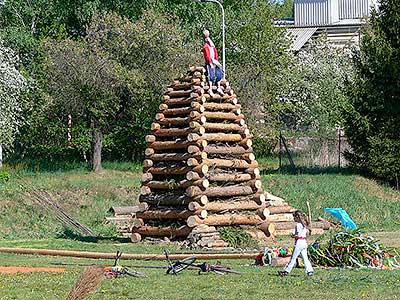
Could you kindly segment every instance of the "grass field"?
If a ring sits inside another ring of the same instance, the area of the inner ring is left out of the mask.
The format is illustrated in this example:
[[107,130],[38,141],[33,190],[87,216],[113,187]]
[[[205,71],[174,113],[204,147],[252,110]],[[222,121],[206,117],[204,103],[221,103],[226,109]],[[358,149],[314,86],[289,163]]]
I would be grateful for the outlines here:
[[[399,299],[400,291],[400,278],[399,271],[385,271],[350,269],[316,269],[314,277],[306,277],[302,270],[298,269],[294,270],[290,277],[281,278],[276,275],[278,269],[269,267],[256,267],[248,266],[250,261],[225,261],[222,262],[242,272],[242,275],[226,275],[206,274],[198,275],[196,270],[187,270],[177,276],[165,275],[165,270],[159,269],[136,269],[146,273],[149,277],[144,279],[125,277],[109,280],[104,280],[94,293],[90,294],[87,299],[232,299],[245,299],[249,300],[266,299]],[[39,273],[8,275],[0,275],[0,299],[65,299],[84,266],[67,265],[65,273]],[[61,262],[73,264],[93,263],[93,260],[64,258],[54,258],[34,256],[18,256],[6,254],[1,256],[3,264],[8,265],[52,266],[52,262]],[[137,264],[151,265],[166,265],[162,262],[140,262],[124,261],[123,264],[133,266]],[[155,251],[152,246],[148,246],[148,251]],[[111,263],[108,261],[95,261],[99,263]]]
[[[0,247],[21,247],[81,250],[85,251],[114,252],[119,249],[126,253],[161,253],[165,246],[145,244],[134,245],[115,238],[114,228],[104,224],[104,217],[109,215],[108,210],[113,205],[136,204],[139,190],[141,165],[127,163],[105,163],[105,172],[101,174],[92,174],[81,164],[48,168],[37,166],[30,168],[20,166],[2,169],[10,173],[10,180],[0,186]],[[321,299],[328,297],[335,299],[398,299],[400,292],[400,271],[387,271],[336,269],[317,269],[314,278],[305,277],[302,270],[296,270],[291,277],[281,279],[275,275],[277,270],[272,268],[257,268],[246,266],[252,261],[223,261],[244,273],[238,276],[197,275],[196,271],[188,271],[177,277],[164,275],[162,270],[147,270],[148,279],[124,278],[103,281],[100,287],[87,299],[259,299],[263,298],[294,299],[306,298]],[[266,169],[262,178],[266,190],[285,199],[295,207],[306,210],[305,201],[310,201],[314,218],[325,217],[323,207],[344,207],[362,229],[373,234],[389,246],[400,247],[400,193],[376,182],[345,170],[305,170],[298,174],[282,174],[271,172],[271,161],[262,159],[261,163]],[[66,272],[60,274],[40,273],[10,275],[0,274],[0,299],[64,299],[82,270],[82,266],[69,265]],[[21,188],[21,184],[29,187],[33,185],[48,191],[61,203],[63,207],[80,221],[100,234],[102,238],[91,242],[67,230],[33,202],[28,189]],[[0,254],[0,266],[53,266],[51,262],[92,263],[94,260],[6,254]],[[172,251],[180,251],[175,243],[167,247]],[[124,264],[154,264],[154,262],[130,262]],[[291,242],[286,239],[276,241],[281,244]],[[111,264],[110,260],[94,262]]]

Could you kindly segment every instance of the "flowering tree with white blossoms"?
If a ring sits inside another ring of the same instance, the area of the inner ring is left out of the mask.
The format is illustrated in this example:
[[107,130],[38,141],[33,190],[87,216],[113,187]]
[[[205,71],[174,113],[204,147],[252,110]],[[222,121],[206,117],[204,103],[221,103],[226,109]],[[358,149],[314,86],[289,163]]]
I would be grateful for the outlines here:
[[18,129],[22,122],[21,112],[24,106],[24,102],[21,95],[28,85],[26,80],[18,69],[19,58],[12,49],[4,46],[0,39],[0,167],[2,160],[2,150],[9,150],[18,131]]

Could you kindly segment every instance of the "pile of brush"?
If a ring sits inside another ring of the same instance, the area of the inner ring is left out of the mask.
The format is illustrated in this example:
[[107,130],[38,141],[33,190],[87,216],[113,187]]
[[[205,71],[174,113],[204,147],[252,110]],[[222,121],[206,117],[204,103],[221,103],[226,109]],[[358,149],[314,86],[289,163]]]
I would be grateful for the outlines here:
[[364,267],[380,269],[400,269],[400,260],[399,255],[395,249],[390,249],[385,247],[378,241],[372,237],[361,233],[359,229],[352,231],[343,231],[336,233],[328,242],[323,242],[315,241],[309,248],[310,260],[316,265],[330,267]]

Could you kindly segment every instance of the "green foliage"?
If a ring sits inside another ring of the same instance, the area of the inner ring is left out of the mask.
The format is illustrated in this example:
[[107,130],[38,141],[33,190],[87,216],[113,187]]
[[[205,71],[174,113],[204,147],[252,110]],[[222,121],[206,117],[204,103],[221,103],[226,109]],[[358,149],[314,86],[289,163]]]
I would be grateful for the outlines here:
[[281,111],[285,109],[286,105],[279,97],[287,79],[283,75],[292,63],[292,57],[287,50],[290,42],[285,35],[283,28],[273,26],[273,20],[276,15],[274,6],[268,2],[258,1],[253,4],[243,8],[234,20],[230,20],[228,35],[228,77],[237,89],[238,96],[243,106],[245,115],[255,137],[271,140],[276,139],[280,126],[279,116]]
[[354,67],[350,55],[350,50],[346,48],[340,49],[328,43],[324,36],[321,39],[311,43],[310,47],[299,52],[296,56],[295,63],[291,68],[288,74],[288,84],[282,95],[288,104],[288,109],[283,111],[281,115],[281,119],[285,124],[287,129],[312,132],[314,136],[326,137],[335,132],[335,127],[343,125],[343,111],[348,109],[350,101],[349,97],[346,92],[346,87],[351,84],[354,79]]
[[357,74],[355,84],[350,90],[353,99],[352,106],[346,113],[346,132],[354,152],[349,156],[354,165],[378,177],[392,182],[399,186],[400,168],[400,156],[399,152],[400,142],[399,126],[400,122],[400,80],[400,35],[398,31],[400,24],[399,2],[391,0],[385,0],[380,3],[379,11],[372,14],[369,26],[365,28],[361,46],[361,52],[355,56]]
[[218,229],[219,234],[220,232],[221,237],[224,241],[229,242],[229,246],[231,247],[238,248],[257,248],[258,244],[258,242],[252,239],[249,233],[238,227],[222,227]]
[[1,171],[0,169],[0,184],[3,184],[7,182],[10,178],[10,173],[6,171]]

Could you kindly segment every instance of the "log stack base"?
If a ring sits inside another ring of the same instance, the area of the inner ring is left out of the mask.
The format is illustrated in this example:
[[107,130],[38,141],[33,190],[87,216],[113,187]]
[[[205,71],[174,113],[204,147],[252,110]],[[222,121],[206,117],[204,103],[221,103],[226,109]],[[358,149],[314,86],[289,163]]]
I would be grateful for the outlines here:
[[[108,218],[108,222],[115,224],[122,235],[131,237],[132,242],[140,242],[145,236],[174,239],[187,239],[191,248],[202,248],[225,249],[230,246],[219,237],[218,228],[225,226],[237,226],[252,227],[252,236],[260,240],[277,235],[287,235],[293,222],[292,209],[284,200],[263,191],[258,164],[253,153],[251,136],[235,94],[227,80],[222,82],[223,94],[218,94],[215,87],[209,87],[203,67],[190,67],[188,73],[174,81],[165,92],[151,128],[152,132],[146,137],[147,147],[139,199],[140,205],[136,207],[113,207],[114,217]],[[209,93],[210,89],[215,90],[214,96]]]

